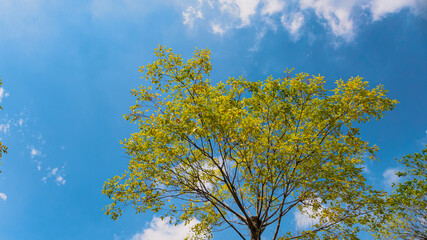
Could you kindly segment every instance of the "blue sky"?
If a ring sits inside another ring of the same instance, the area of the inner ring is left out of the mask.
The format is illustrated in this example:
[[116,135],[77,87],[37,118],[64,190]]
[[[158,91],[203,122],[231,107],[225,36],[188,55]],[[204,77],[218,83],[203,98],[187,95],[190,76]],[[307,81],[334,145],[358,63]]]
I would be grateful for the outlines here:
[[[189,58],[195,47],[211,49],[214,69],[211,76],[214,82],[241,75],[250,80],[264,80],[268,75],[281,76],[286,68],[295,68],[295,72],[305,72],[324,75],[331,84],[337,79],[360,75],[370,82],[371,86],[382,84],[390,91],[388,95],[401,103],[382,120],[364,125],[360,131],[363,138],[380,147],[379,162],[368,162],[366,174],[370,182],[385,190],[395,177],[393,171],[399,167],[394,159],[421,150],[427,142],[427,6],[426,0],[349,0],[345,1],[325,0],[219,0],[177,1],[97,0],[75,1],[21,0],[0,0],[0,76],[4,83],[0,91],[0,103],[4,109],[0,114],[0,138],[9,148],[9,153],[1,159],[0,190],[0,240],[41,239],[89,239],[140,240],[149,237],[156,239],[181,239],[188,229],[183,226],[169,226],[150,213],[136,215],[130,208],[119,220],[113,221],[100,210],[110,202],[101,192],[104,181],[124,171],[129,161],[118,142],[137,129],[122,118],[134,101],[129,91],[143,83],[137,70],[154,59],[152,52],[160,43]],[[307,220],[296,213],[288,219],[303,227]],[[214,239],[234,239],[238,236],[229,232],[216,234]]]

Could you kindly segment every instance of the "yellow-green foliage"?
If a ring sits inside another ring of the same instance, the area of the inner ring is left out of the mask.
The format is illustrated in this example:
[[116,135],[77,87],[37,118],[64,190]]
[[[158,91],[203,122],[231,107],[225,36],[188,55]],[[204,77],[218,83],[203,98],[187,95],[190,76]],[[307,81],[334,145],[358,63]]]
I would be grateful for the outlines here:
[[400,180],[398,184],[393,184],[394,189],[388,198],[390,207],[388,210],[394,217],[385,224],[379,233],[382,237],[405,239],[427,239],[427,147],[419,153],[411,154],[404,157],[398,161],[403,165],[404,169],[396,173]]
[[[231,226],[242,238],[248,232],[252,239],[259,239],[266,227],[271,228],[275,238],[297,238],[354,239],[361,226],[378,227],[383,219],[381,214],[384,194],[365,184],[361,166],[365,157],[375,158],[376,146],[371,146],[358,136],[359,128],[353,124],[367,122],[372,118],[381,119],[385,111],[392,110],[397,102],[386,97],[386,92],[381,85],[369,90],[367,82],[360,77],[351,78],[347,81],[337,80],[335,89],[325,89],[325,77],[300,73],[292,77],[290,70],[285,71],[285,77],[275,79],[269,76],[265,81],[252,82],[241,78],[230,78],[226,81],[213,84],[208,78],[211,70],[210,51],[196,49],[193,57],[186,62],[170,49],[161,46],[155,50],[157,61],[139,68],[148,84],[130,92],[138,99],[125,119],[138,124],[139,130],[121,143],[131,158],[128,171],[107,181],[102,192],[114,201],[105,208],[105,213],[116,219],[121,215],[124,207],[131,204],[137,212],[153,211],[164,217],[171,216],[178,221],[189,221],[196,218],[201,222],[193,228],[199,238],[211,237],[212,231],[221,226]],[[304,211],[311,209],[318,222],[308,230],[278,234],[282,219],[296,207]]]

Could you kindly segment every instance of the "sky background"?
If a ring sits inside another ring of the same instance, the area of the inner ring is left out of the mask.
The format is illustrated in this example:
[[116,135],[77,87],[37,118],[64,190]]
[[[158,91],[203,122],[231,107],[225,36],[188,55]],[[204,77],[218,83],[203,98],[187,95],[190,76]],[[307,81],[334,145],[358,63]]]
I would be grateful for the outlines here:
[[[148,239],[182,239],[189,229],[182,225],[170,226],[150,213],[136,215],[130,207],[116,222],[103,214],[102,208],[110,202],[101,192],[103,184],[107,179],[123,172],[129,163],[119,142],[137,129],[122,118],[136,101],[128,92],[144,83],[137,68],[154,61],[153,49],[160,44],[170,47],[185,58],[191,57],[195,47],[211,49],[213,68],[211,76],[213,82],[225,81],[228,76],[242,76],[252,81],[263,80],[268,76],[281,77],[286,68],[295,68],[295,73],[302,72],[325,75],[330,87],[336,79],[360,75],[370,82],[371,87],[382,83],[389,92],[389,96],[401,102],[379,122],[373,121],[361,127],[361,138],[379,146],[379,162],[367,162],[365,173],[370,183],[381,189],[389,189],[390,183],[396,179],[394,171],[400,167],[394,159],[421,150],[427,141],[427,2],[423,0],[240,0],[158,1],[115,0],[61,1],[47,0],[0,0],[0,76],[4,83],[0,91],[0,103],[4,110],[0,112],[0,138],[9,148],[9,152],[1,159],[0,190],[0,240],[89,239],[137,240]],[[288,224],[301,229],[307,226],[307,218],[294,211],[290,216]],[[232,232],[214,234],[214,239],[237,239],[237,235]]]

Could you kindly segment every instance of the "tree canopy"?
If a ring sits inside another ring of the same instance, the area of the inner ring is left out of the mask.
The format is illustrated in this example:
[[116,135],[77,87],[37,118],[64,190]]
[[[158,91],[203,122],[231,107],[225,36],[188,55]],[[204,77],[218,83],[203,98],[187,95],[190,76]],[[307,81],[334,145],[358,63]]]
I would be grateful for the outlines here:
[[427,156],[427,146],[419,153],[409,154],[398,160],[405,169],[396,172],[396,174],[399,178],[399,183],[393,183],[393,192],[389,195],[390,207],[389,211],[395,216],[388,224],[384,224],[384,228],[381,234],[389,237],[405,239],[427,239]]
[[[229,227],[235,230],[242,239],[261,239],[261,235],[267,231],[275,239],[355,239],[358,231],[365,228],[378,229],[383,219],[384,193],[368,185],[362,173],[365,159],[375,159],[376,146],[371,146],[359,136],[359,126],[369,120],[382,118],[385,112],[393,109],[397,101],[386,97],[386,91],[381,84],[372,89],[361,77],[353,77],[346,81],[337,79],[334,89],[327,89],[324,76],[313,76],[306,73],[292,74],[291,70],[286,70],[283,77],[276,78],[270,77],[263,81],[249,81],[241,77],[214,84],[208,77],[212,68],[209,49],[196,49],[192,58],[185,62],[181,56],[160,45],[155,51],[156,61],[139,69],[147,83],[130,92],[138,99],[124,118],[138,125],[138,131],[122,141],[123,146],[130,157],[128,171],[107,181],[103,191],[113,202],[105,208],[105,213],[116,219],[121,215],[124,208],[130,205],[138,212],[152,211],[180,222],[188,222],[195,218],[200,222],[192,228],[198,238],[210,238],[214,231]],[[298,228],[292,216],[296,211],[310,215],[313,223],[309,228]]]

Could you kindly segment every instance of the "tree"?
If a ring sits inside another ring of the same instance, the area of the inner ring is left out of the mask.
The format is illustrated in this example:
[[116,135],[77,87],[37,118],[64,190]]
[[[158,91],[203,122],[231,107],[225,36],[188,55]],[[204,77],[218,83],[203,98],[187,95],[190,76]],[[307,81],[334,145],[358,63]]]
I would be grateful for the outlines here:
[[[123,141],[123,146],[130,157],[129,169],[122,176],[116,176],[105,183],[103,193],[114,201],[105,208],[105,213],[117,220],[126,206],[132,206],[138,213],[149,210],[180,222],[188,222],[195,218],[200,222],[192,228],[198,237],[211,238],[212,232],[230,226],[243,239],[248,237],[259,240],[267,228],[273,239],[355,238],[358,231],[367,226],[378,228],[381,221],[384,193],[376,190],[366,184],[362,172],[365,157],[375,158],[376,146],[371,146],[359,137],[359,128],[354,125],[368,122],[372,118],[381,119],[385,111],[392,110],[397,101],[385,97],[386,92],[381,85],[369,90],[368,84],[359,77],[351,78],[347,81],[337,80],[335,89],[329,91],[324,87],[326,80],[321,76],[310,76],[305,73],[296,74],[293,78],[290,70],[285,71],[286,77],[275,79],[268,77],[265,81],[251,82],[241,78],[230,78],[215,85],[207,78],[212,68],[210,61],[210,51],[196,49],[192,58],[185,63],[180,55],[174,54],[170,49],[160,46],[155,51],[157,60],[139,69],[151,84],[130,92],[138,99],[125,119],[137,123],[139,130]],[[309,213],[315,222],[309,229],[295,229],[289,216],[294,210]]]
[[[4,145],[3,144],[0,140],[0,159],[2,158],[3,154],[7,153],[7,147],[8,146]],[[0,88],[2,85],[3,84],[1,78],[0,80]],[[4,109],[1,107],[0,105],[0,109]],[[1,161],[0,163],[1,165]],[[1,170],[0,172],[1,174]]]
[[403,171],[398,171],[396,174],[400,180],[398,184],[393,184],[394,189],[392,193],[389,197],[390,205],[390,211],[395,216],[389,224],[385,225],[382,234],[389,237],[405,239],[410,239],[427,240],[427,155],[427,146],[420,153],[410,154],[398,160],[405,168]]

